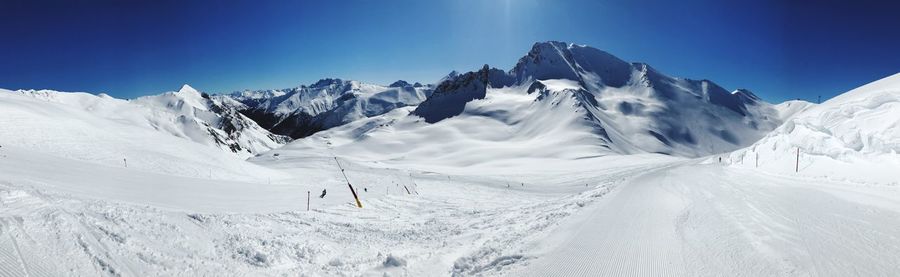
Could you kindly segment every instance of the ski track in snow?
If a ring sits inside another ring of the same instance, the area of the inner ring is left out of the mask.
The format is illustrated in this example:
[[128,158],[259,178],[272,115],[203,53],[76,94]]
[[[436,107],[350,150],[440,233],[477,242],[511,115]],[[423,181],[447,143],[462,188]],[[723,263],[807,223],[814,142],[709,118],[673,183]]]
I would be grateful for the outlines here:
[[[900,214],[896,197],[887,205],[874,205],[869,202],[886,202],[863,191],[855,192],[844,187],[839,188],[765,175],[755,171],[728,168],[714,165],[679,165],[657,170],[633,179],[582,215],[574,217],[561,225],[560,229],[570,228],[570,232],[548,237],[531,250],[539,258],[507,275],[548,276],[893,276],[900,271]],[[897,196],[897,190],[889,190],[893,196]]]

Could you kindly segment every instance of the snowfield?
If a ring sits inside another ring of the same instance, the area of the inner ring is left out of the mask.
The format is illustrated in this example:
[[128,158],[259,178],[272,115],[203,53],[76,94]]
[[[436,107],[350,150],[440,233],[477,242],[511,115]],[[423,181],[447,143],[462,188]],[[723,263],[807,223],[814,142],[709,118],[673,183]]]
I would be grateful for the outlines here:
[[[630,176],[672,159],[660,156],[597,159],[571,163],[576,168],[595,167],[614,160],[621,165],[587,173],[577,170],[552,180],[540,174],[498,175],[455,175],[370,167],[343,161],[365,208],[356,208],[346,185],[342,180],[331,157],[298,157],[268,162],[297,177],[270,183],[236,182],[133,172],[124,168],[97,168],[84,175],[78,173],[98,166],[4,146],[5,157],[0,160],[4,180],[0,185],[3,230],[0,271],[4,276],[113,275],[140,276],[152,275],[293,274],[322,275],[467,275],[502,272],[531,258],[516,249],[550,231],[558,221],[599,199]],[[23,169],[22,162],[33,165],[43,164],[63,169],[43,177],[38,172],[53,172],[50,168]],[[306,212],[306,191],[312,191],[311,210]],[[316,198],[322,188],[328,189],[325,199]]]
[[[454,72],[432,86],[399,81],[387,87],[333,79],[286,91],[255,91],[209,96],[187,86],[177,91],[127,101],[83,93],[0,90],[0,276],[897,276],[900,264],[900,73],[884,78],[817,105],[796,100],[772,106],[743,88],[729,92],[709,81],[667,77],[642,63],[628,63],[594,48],[557,42],[538,43],[510,72],[488,67],[461,74]],[[285,134],[301,138],[293,141],[272,132],[281,123]],[[258,125],[251,117],[272,119]]]

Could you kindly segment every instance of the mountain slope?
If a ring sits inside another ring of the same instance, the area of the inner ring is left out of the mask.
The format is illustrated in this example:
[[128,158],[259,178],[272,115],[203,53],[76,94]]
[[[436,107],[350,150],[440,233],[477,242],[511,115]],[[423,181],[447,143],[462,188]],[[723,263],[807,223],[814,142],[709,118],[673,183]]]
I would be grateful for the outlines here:
[[189,133],[194,119],[175,115],[169,110],[113,98],[103,95],[97,96],[85,93],[64,93],[52,91],[16,91],[0,90],[0,145],[5,149],[17,148],[52,156],[62,159],[75,160],[97,165],[104,168],[123,168],[177,176],[241,180],[258,180],[270,176],[282,176],[283,174],[251,164],[236,156],[229,150],[223,151],[216,145],[204,146],[187,137],[178,137],[175,133]]
[[233,104],[232,106],[274,133],[297,138],[305,137],[319,131],[344,124],[356,120],[383,114],[395,108],[420,104],[431,92],[432,88],[418,83],[411,85],[404,81],[398,81],[387,87],[339,79],[323,79],[312,85],[283,90],[245,91],[215,97]]
[[104,95],[97,96],[85,93],[69,93],[44,90],[5,91],[9,100],[22,100],[12,96],[28,97],[35,100],[52,103],[52,107],[65,106],[70,109],[79,110],[97,117],[118,123],[128,123],[134,126],[189,140],[198,143],[219,148],[244,158],[278,147],[287,142],[288,138],[272,134],[232,108],[196,90],[185,84],[179,91],[141,97],[130,101],[117,99]]
[[[743,162],[744,166],[756,167],[756,159],[759,158],[759,168],[769,171],[794,174],[794,170],[799,170],[799,174],[823,177],[879,182],[897,182],[900,178],[896,168],[900,167],[900,159],[897,155],[900,150],[900,73],[898,73],[847,92],[818,105],[814,105],[795,114],[780,127],[749,147],[731,153],[729,157],[734,164]],[[800,153],[798,164],[797,157],[798,148]]]

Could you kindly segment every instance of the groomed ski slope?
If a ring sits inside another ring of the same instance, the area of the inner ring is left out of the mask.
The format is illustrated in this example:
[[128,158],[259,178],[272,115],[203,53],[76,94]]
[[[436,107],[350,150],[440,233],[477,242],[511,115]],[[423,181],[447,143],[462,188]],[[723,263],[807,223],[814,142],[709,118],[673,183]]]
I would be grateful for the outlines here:
[[900,271],[900,197],[896,186],[884,187],[832,182],[819,182],[792,176],[769,175],[760,171],[727,167],[716,164],[683,163],[657,169],[632,179],[600,201],[563,224],[547,238],[541,240],[525,255],[538,257],[526,265],[511,272],[508,276],[893,276]]

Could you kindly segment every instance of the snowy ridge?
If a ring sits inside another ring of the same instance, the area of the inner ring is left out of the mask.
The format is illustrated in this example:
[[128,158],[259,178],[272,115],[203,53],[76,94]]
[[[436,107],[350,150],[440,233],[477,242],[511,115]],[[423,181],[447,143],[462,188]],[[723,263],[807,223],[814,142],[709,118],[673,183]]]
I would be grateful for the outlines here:
[[224,104],[217,99],[213,99],[185,84],[179,91],[165,93],[158,95],[146,96],[131,100],[116,99],[104,94],[96,95],[85,93],[71,93],[48,90],[21,90],[9,93],[30,97],[79,109],[97,116],[118,122],[128,122],[134,125],[154,130],[202,144],[216,147],[244,158],[279,147],[290,139],[272,134],[233,108]]
[[897,182],[900,178],[896,169],[900,164],[900,118],[896,116],[900,111],[900,74],[896,74],[844,93],[819,105],[801,105],[798,112],[780,127],[749,147],[729,154],[733,164],[743,160],[745,166],[756,166],[755,158],[759,156],[761,169],[783,173],[793,173],[796,169],[796,150],[800,150],[799,174],[832,178],[845,178],[858,181],[887,182]]
[[178,137],[186,138],[205,145],[215,146],[234,153],[242,157],[249,157],[279,147],[288,141],[286,137],[275,135],[264,129],[247,117],[240,113],[223,99],[212,98],[185,84],[179,91],[137,98],[131,102],[148,108],[154,111],[153,116],[148,116],[147,120],[152,127]]
[[399,107],[417,105],[430,95],[432,88],[418,83],[411,85],[404,81],[398,81],[387,87],[339,79],[323,79],[311,85],[282,90],[252,91],[243,91],[215,97],[219,99],[229,98],[240,103],[233,106],[265,128],[275,133],[296,138],[304,137],[319,131],[351,122],[360,119],[380,115]]
[[801,100],[790,100],[778,104],[773,107],[778,111],[778,117],[786,121],[791,118],[798,113],[804,111],[809,108],[815,106],[816,104],[809,102]]
[[[197,119],[174,115],[171,109],[150,105],[144,105],[105,96],[96,96],[85,93],[64,93],[53,91],[16,91],[0,90],[0,135],[0,143],[4,150],[15,147],[50,155],[64,159],[76,160],[108,167],[126,167],[132,170],[147,171],[178,176],[237,179],[257,179],[265,175],[280,176],[280,173],[246,163],[229,150],[224,151],[216,145],[204,146],[188,138],[175,135],[188,133]],[[211,136],[198,138],[212,140]],[[204,134],[198,130],[196,134]]]

